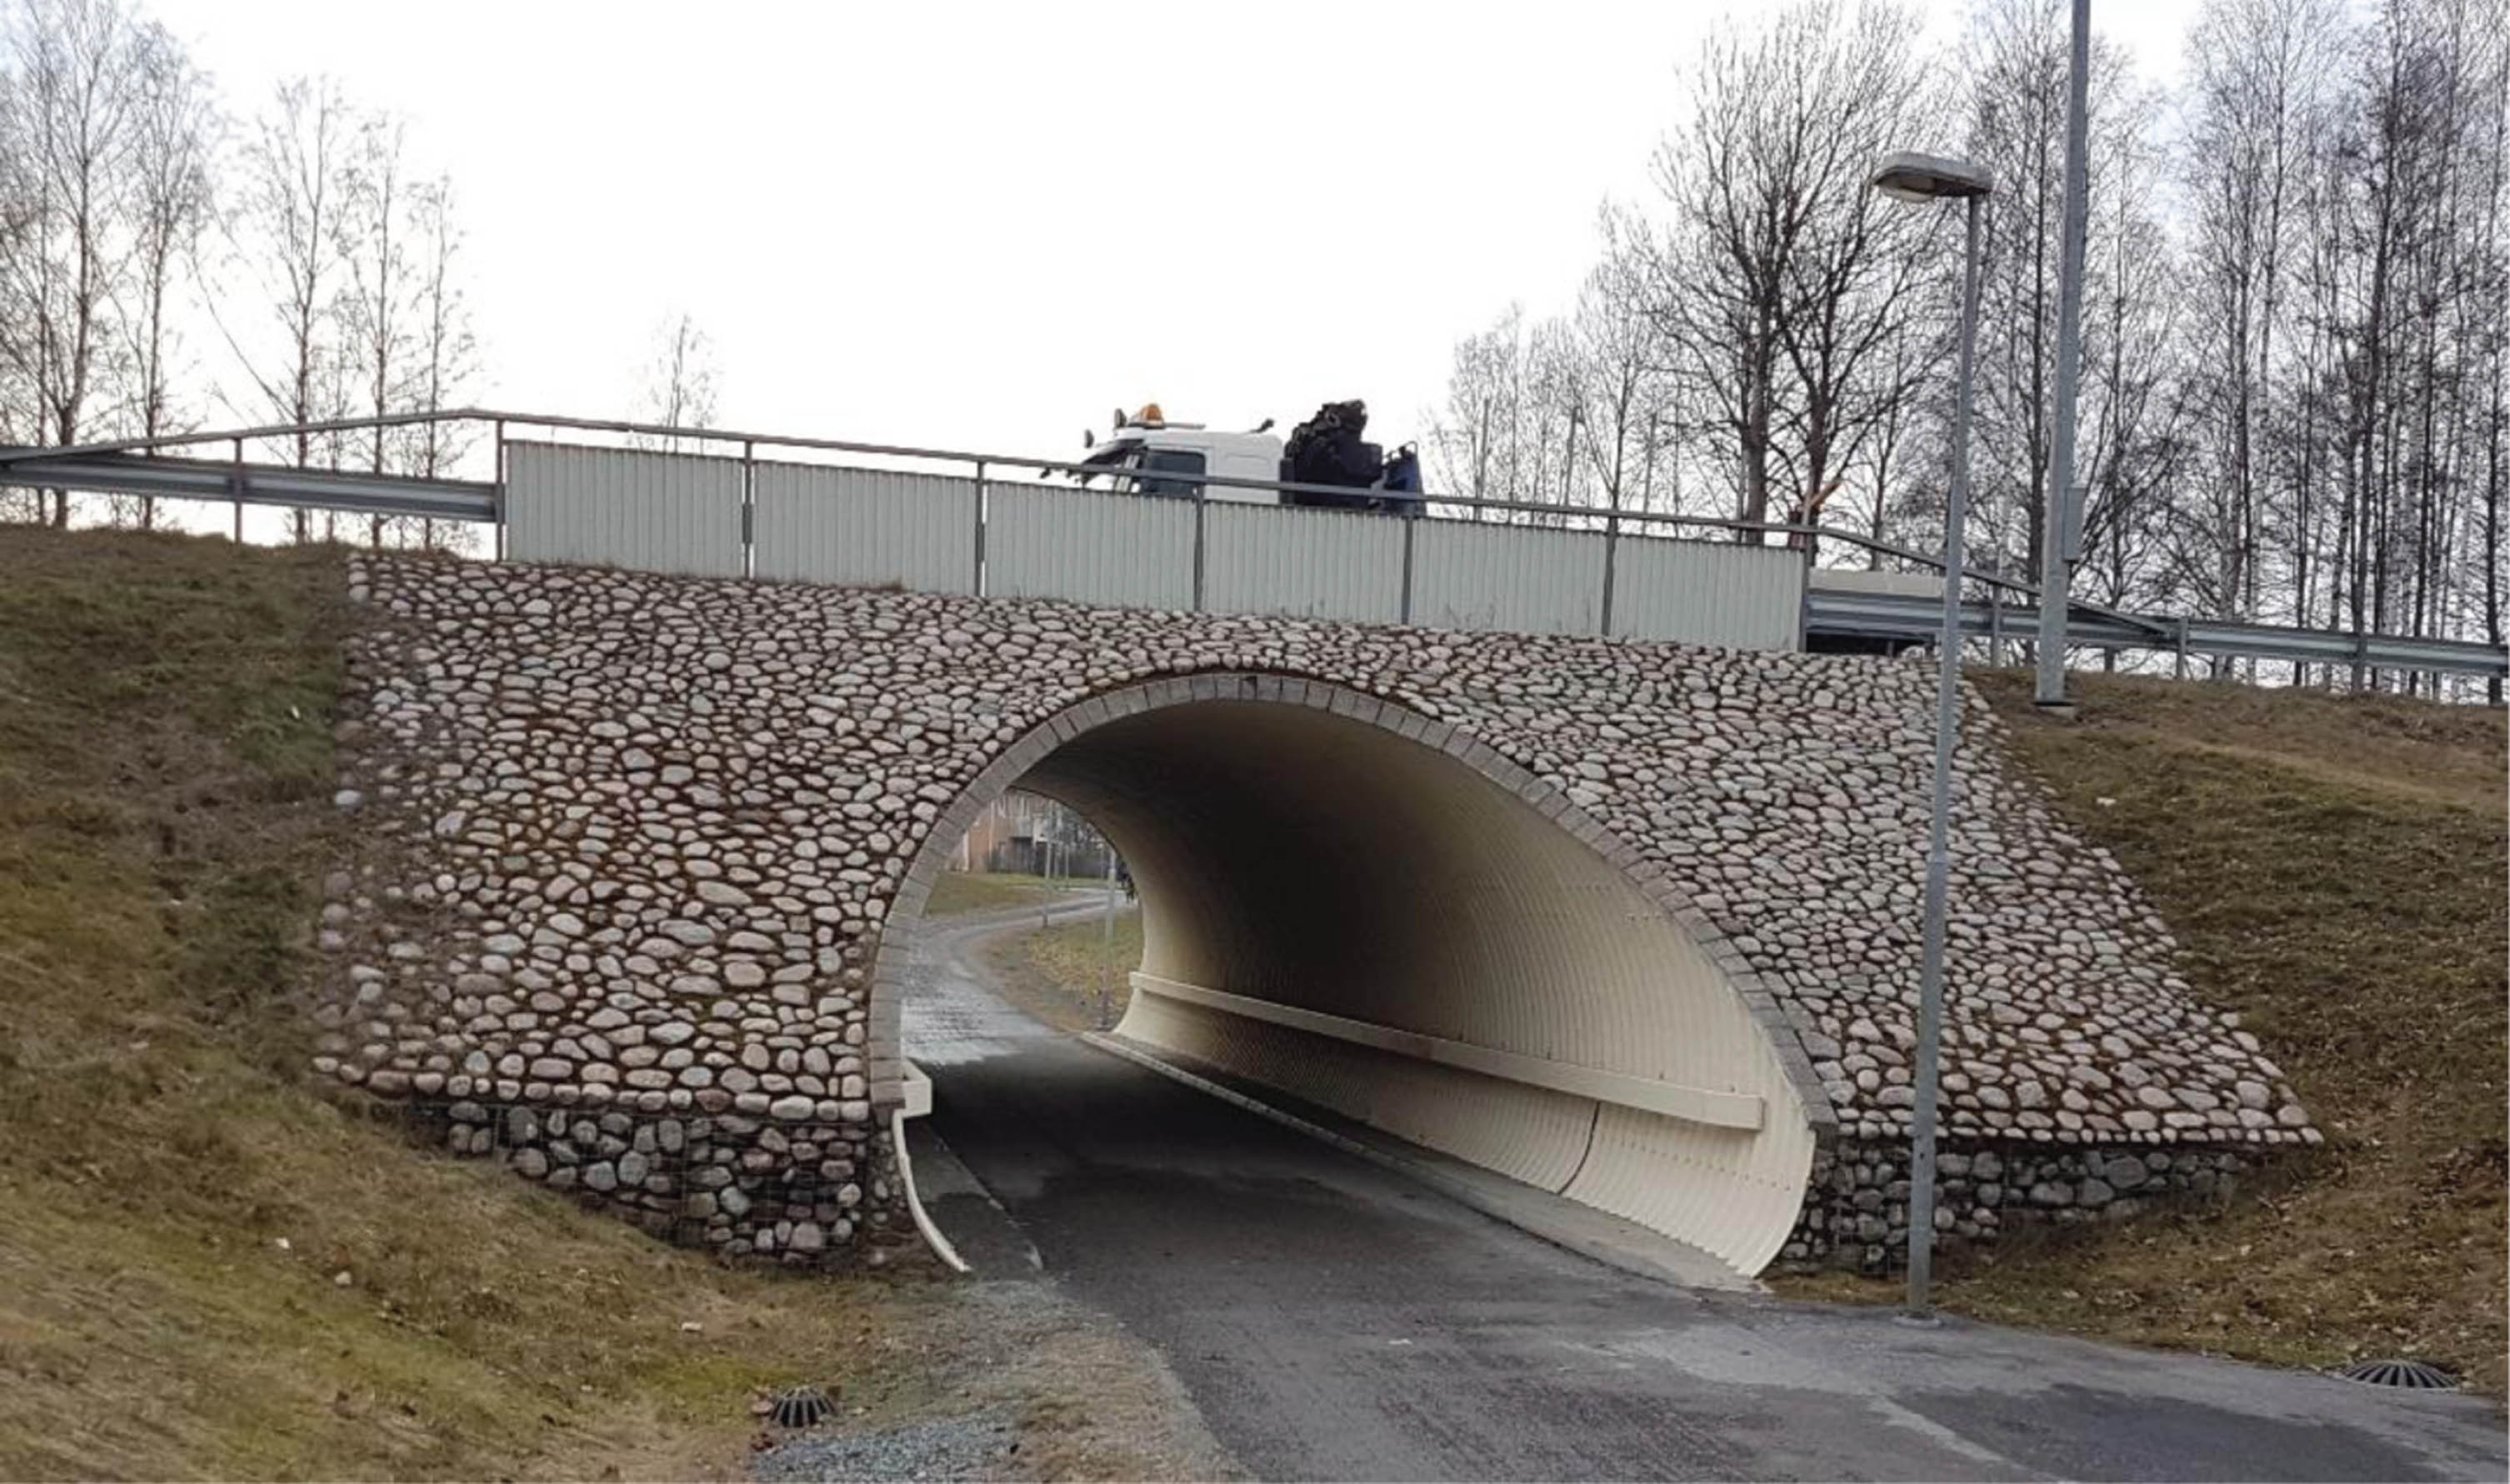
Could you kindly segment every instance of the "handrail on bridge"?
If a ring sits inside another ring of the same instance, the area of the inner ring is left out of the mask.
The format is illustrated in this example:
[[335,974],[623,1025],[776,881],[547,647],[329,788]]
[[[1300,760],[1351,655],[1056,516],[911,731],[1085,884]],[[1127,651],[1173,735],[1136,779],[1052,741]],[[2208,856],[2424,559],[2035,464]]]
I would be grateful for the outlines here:
[[[1034,471],[1042,476],[1118,473],[1086,462],[1014,455],[474,407],[465,407],[142,437],[57,447],[0,448],[0,468],[37,460],[57,461],[222,443],[232,444],[461,422],[485,422],[502,429],[515,426],[759,447],[779,447]],[[1628,521],[1841,542],[1942,571],[1942,558],[1850,530],[1815,523],[1744,519],[1609,506],[1572,505],[1423,492],[1422,504],[1560,517],[1581,517],[1606,524]],[[1353,495],[1350,487],[1163,470],[1159,477],[1206,489],[1214,486],[1339,497]],[[2035,598],[2038,590],[2031,584],[1973,568],[1970,581]]]
[[[492,424],[501,451],[513,427],[739,445],[746,462],[760,446],[970,465],[980,483],[991,468],[1086,476],[1116,471],[1080,461],[486,408],[463,407],[103,440],[62,447],[0,448],[0,482],[28,482],[7,473],[24,462],[62,463],[220,443],[232,446],[238,468],[246,442],[466,422]],[[1820,541],[1829,540],[1942,573],[1944,559],[1875,536],[1814,522],[1751,520],[1609,506],[1570,505],[1423,492],[1422,506],[1582,519],[1599,525],[1609,542],[1625,522],[1731,532],[1741,536],[1782,535],[1811,568]],[[2149,636],[2153,647],[2187,647],[2190,628],[2307,636],[2309,653],[2278,656],[2322,660],[2327,640],[2345,639],[2357,649],[2400,643],[2482,653],[2488,673],[2510,669],[2510,653],[2480,641],[2436,639],[2151,617],[2122,611],[2069,596],[2068,609],[2117,634],[2125,630]],[[1160,478],[1196,485],[1199,501],[1213,486],[1347,498],[1355,492],[1348,487],[1162,470]],[[2035,611],[2041,590],[2033,583],[1971,567],[1965,581],[2024,599]],[[412,487],[482,489],[476,481],[402,477]],[[500,519],[505,492],[502,451],[492,491]],[[304,476],[352,476],[356,471],[290,471]],[[177,460],[174,465],[197,472],[216,467],[206,461]],[[218,498],[199,491],[169,489],[169,495]],[[1999,611],[2006,600],[1991,595],[1989,606]],[[2227,652],[2260,653],[2254,645]]]

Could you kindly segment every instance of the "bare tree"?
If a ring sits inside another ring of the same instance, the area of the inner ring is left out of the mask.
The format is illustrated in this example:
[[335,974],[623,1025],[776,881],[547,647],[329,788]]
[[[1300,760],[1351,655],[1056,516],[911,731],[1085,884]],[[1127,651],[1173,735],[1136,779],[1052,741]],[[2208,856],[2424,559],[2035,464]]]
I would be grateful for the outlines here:
[[[0,234],[0,291],[8,305],[0,315],[0,352],[36,403],[37,438],[67,445],[78,441],[118,349],[112,323],[113,294],[126,267],[127,238],[119,219],[137,129],[136,38],[131,19],[115,0],[20,0],[8,17],[5,48],[10,86],[0,94],[0,169],[4,169],[12,230]],[[47,518],[57,527],[68,523],[69,496],[55,490]]]
[[[0,438],[56,443],[182,432],[208,398],[292,423],[442,403],[475,371],[476,351],[456,269],[459,237],[442,182],[410,185],[397,123],[361,117],[329,82],[285,83],[222,161],[222,116],[211,85],[166,28],[136,18],[121,0],[0,0]],[[462,450],[442,429],[398,435],[298,434],[293,462],[442,471]],[[205,313],[244,367],[247,392],[213,389],[186,350],[186,326]],[[112,507],[146,527],[158,519],[153,499],[111,496]],[[32,497],[38,518],[65,523],[68,498],[50,490]],[[221,202],[213,179],[223,163],[233,188]],[[299,541],[312,535],[308,512],[293,520]]]
[[1874,544],[1866,549],[1864,566],[1881,571],[1886,563],[1881,545],[1892,537],[1898,525],[1932,522],[1940,509],[1935,496],[1950,455],[1935,428],[1927,395],[1954,351],[1952,279],[1947,275],[1939,277],[1931,293],[1909,294],[1874,355],[1865,360],[1860,372],[1879,383],[1867,396],[1875,412],[1864,447],[1863,477],[1848,482],[1838,497],[1820,507],[1821,517],[1832,521],[1850,516]]
[[[409,238],[413,287],[411,367],[405,405],[413,411],[439,411],[459,403],[476,369],[476,344],[456,266],[463,240],[455,219],[450,182],[441,178],[422,183],[410,191]],[[407,436],[407,471],[425,478],[445,475],[466,449],[467,440],[459,431],[444,423],[421,423]],[[432,550],[463,534],[458,527],[440,527],[431,520],[421,526],[421,544]]]
[[1636,508],[1634,498],[1642,488],[1653,490],[1649,468],[1657,456],[1657,431],[1664,425],[1670,399],[1667,353],[1649,304],[1654,257],[1648,225],[1630,210],[1608,207],[1599,213],[1602,257],[1584,285],[1572,323],[1578,362],[1583,466],[1608,508]]
[[[1491,327],[1457,343],[1444,409],[1432,418],[1428,453],[1436,473],[1436,486],[1478,500],[1505,498],[1514,487],[1514,450],[1522,358],[1522,310],[1512,304]],[[1472,518],[1483,519],[1484,513],[1476,506]]]
[[2334,0],[2210,0],[2189,35],[2186,135],[2180,156],[2189,193],[2190,410],[2198,450],[2180,511],[2192,537],[2182,574],[2199,607],[2220,616],[2255,616],[2260,612],[2275,478],[2272,428],[2298,313],[2292,289],[2310,158],[2336,63],[2343,18]]
[[1753,522],[1771,518],[1773,490],[1786,490],[1784,514],[1809,509],[1864,452],[1867,441],[1918,394],[1916,384],[1877,373],[1891,361],[1890,334],[1941,269],[1937,214],[1909,212],[1876,201],[1865,178],[1882,153],[1921,139],[1938,109],[1915,14],[1885,0],[1800,0],[1750,31],[1730,23],[1711,38],[1693,74],[1690,122],[1657,151],[1657,177],[1673,217],[1659,277],[1656,318],[1689,391],[1706,411],[1712,446],[1732,461],[1736,515]]
[[[2483,524],[2466,514],[2468,488],[2493,456],[2473,446],[2491,421],[2482,369],[2485,333],[2503,278],[2499,247],[2486,233],[2493,208],[2484,200],[2502,135],[2494,111],[2473,103],[2499,98],[2505,31],[2498,4],[2479,8],[2445,0],[2388,0],[2360,31],[2324,169],[2323,204],[2312,213],[2315,329],[2325,349],[2315,368],[2317,403],[2325,406],[2335,508],[2333,545],[2317,554],[2330,620],[2359,632],[2462,622],[2453,549]],[[2356,687],[2384,682],[2358,664],[2349,672]]]
[[[711,342],[690,314],[682,312],[664,325],[657,335],[656,349],[636,409],[637,420],[673,428],[704,428],[715,417],[718,376]],[[638,446],[675,452],[681,439],[670,436],[639,436],[631,440]]]
[[[2510,446],[2510,5],[2496,0],[2207,0],[2189,34],[2180,131],[2163,131],[2164,100],[2112,43],[2094,39],[2080,406],[2086,592],[2110,603],[2415,633],[2502,634]],[[1461,343],[1431,446],[1446,487],[1533,503],[1654,501],[1658,477],[1715,484],[1730,512],[1759,519],[1813,511],[1836,490],[1863,532],[1923,545],[1941,502],[1952,409],[1946,366],[1956,254],[1923,234],[1950,214],[1882,211],[1863,186],[1878,152],[1926,143],[1929,113],[1911,18],[1883,4],[1803,0],[1761,21],[1718,28],[1691,74],[1681,122],[1655,156],[1665,221],[1607,212],[1603,250],[1573,314],[1558,323],[1510,314]],[[1965,41],[1970,95],[1963,150],[1990,169],[1971,558],[1987,570],[2032,571],[2046,539],[2068,36],[2060,0],[1980,0]]]
[[[317,421],[345,400],[336,298],[341,276],[337,219],[343,209],[357,120],[336,85],[327,79],[293,79],[279,86],[268,108],[255,122],[242,155],[234,230],[236,257],[267,309],[269,348],[255,347],[228,333],[262,402],[279,421],[300,425]],[[294,463],[307,468],[314,463],[314,438],[300,432],[292,440]],[[298,511],[292,522],[297,541],[311,539],[309,513]]]
[[[134,49],[137,98],[128,205],[132,234],[131,267],[121,318],[131,370],[131,395],[137,433],[149,438],[180,430],[176,384],[182,367],[180,296],[196,261],[199,238],[213,209],[209,161],[216,116],[207,81],[164,28],[151,24],[138,32]],[[154,526],[155,500],[142,496],[136,507],[141,528]]]
[[[1578,454],[1586,378],[1572,326],[1556,318],[1537,322],[1526,335],[1518,403],[1519,424],[1515,431],[1520,484],[1511,497],[1531,505],[1569,505],[1576,502]],[[1567,517],[1537,512],[1516,512],[1510,517],[1518,523],[1559,526]]]
[[[409,368],[404,362],[409,349],[411,287],[403,227],[409,208],[403,177],[403,127],[398,119],[369,117],[361,121],[340,182],[339,208],[330,222],[344,278],[338,289],[336,314],[344,362],[355,365],[359,411],[380,419],[399,409]],[[392,432],[378,425],[364,437],[368,472],[383,474]],[[367,517],[367,540],[371,547],[382,547],[391,517],[378,514]]]
[[[1589,399],[1601,380],[1586,328],[1567,321],[1545,320],[1528,325],[1520,309],[1512,305],[1490,329],[1461,342],[1456,349],[1446,410],[1434,419],[1428,448],[1439,485],[1480,499],[1535,506],[1579,504],[1591,499]],[[1473,518],[1519,524],[1563,525],[1570,516],[1532,510],[1492,512],[1476,507]]]

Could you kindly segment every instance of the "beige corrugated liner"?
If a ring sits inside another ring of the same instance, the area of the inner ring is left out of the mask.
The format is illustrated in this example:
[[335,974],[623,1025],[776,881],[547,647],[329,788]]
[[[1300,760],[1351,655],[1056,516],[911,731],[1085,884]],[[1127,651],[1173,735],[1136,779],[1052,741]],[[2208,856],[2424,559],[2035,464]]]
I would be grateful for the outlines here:
[[1312,708],[1215,700],[1129,714],[1066,742],[1022,781],[1083,810],[1114,839],[1130,863],[1145,906],[1146,975],[1454,1044],[1759,1102],[1758,1128],[1720,1126],[1474,1071],[1168,996],[1137,994],[1121,1033],[1191,1055],[1411,1140],[1643,1223],[1754,1274],[1775,1255],[1793,1226],[1814,1152],[1814,1135],[1767,1032],[1709,956],[1660,907],[1593,849],[1461,761],[1375,726]]

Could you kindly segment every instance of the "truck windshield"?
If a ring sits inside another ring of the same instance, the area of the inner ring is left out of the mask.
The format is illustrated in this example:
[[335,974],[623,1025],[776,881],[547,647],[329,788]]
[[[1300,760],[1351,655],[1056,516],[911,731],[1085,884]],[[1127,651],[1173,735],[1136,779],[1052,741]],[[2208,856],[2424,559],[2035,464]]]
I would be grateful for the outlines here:
[[[1084,462],[1085,467],[1084,471],[1075,475],[1076,481],[1084,487],[1091,485],[1102,472],[1111,474],[1132,468],[1141,446],[1133,441],[1104,443],[1090,452]],[[1110,480],[1111,487],[1121,489],[1123,481],[1120,478]]]
[[1202,491],[1201,478],[1158,477],[1162,474],[1199,476],[1206,473],[1206,457],[1201,451],[1173,449],[1146,449],[1139,463],[1140,475],[1136,481],[1136,491],[1145,495],[1196,497]]

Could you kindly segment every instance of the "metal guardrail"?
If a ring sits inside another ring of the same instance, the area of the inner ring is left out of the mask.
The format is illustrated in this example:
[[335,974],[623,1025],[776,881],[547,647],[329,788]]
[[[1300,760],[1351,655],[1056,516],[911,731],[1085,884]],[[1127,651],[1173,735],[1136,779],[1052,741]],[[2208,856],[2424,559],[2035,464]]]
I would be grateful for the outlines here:
[[[981,483],[991,470],[1034,471],[1039,476],[1111,473],[1085,462],[477,408],[464,408],[104,441],[60,448],[0,447],[0,485],[89,490],[210,501],[500,523],[505,518],[505,449],[510,430],[519,427],[740,446],[745,460],[764,447],[970,466]],[[2090,648],[2496,676],[2510,675],[2510,649],[2478,641],[2317,629],[2126,613],[2077,601],[2071,605],[2069,640]],[[496,433],[498,480],[476,481],[322,471],[244,461],[247,442],[462,422],[490,424]],[[1756,541],[1773,534],[1810,555],[1826,540],[1940,573],[1940,558],[1853,531],[1825,526],[1427,493],[1426,507],[1502,514],[1529,514],[1612,536],[1628,526],[1705,530]],[[1830,589],[1806,585],[1805,633],[1922,643],[1934,639],[1942,624],[1939,597]],[[1997,596],[1963,603],[1963,631],[1986,637],[2021,637],[2036,625],[2037,588],[1999,575],[1971,572],[1970,581]],[[1348,496],[1341,487],[1162,471],[1161,479],[1282,494]],[[155,449],[228,444],[227,462],[156,456]]]
[[50,450],[0,447],[0,484],[44,488],[63,488],[149,497],[458,520],[490,521],[499,518],[499,487],[495,482],[410,478],[273,465],[141,456],[117,452],[58,455]]
[[[2218,621],[2151,618],[2083,610],[2079,605],[2069,621],[2069,641],[2085,647],[2299,663],[2483,675],[2510,675],[2510,652],[2477,641],[2322,630]],[[1931,639],[1941,626],[1941,599],[1912,594],[1855,591],[1814,587],[1806,594],[1808,631],[1837,636],[1907,641]],[[2028,638],[2035,633],[2038,610],[2034,602],[1964,601],[1960,614],[1964,633],[1991,639]]]

